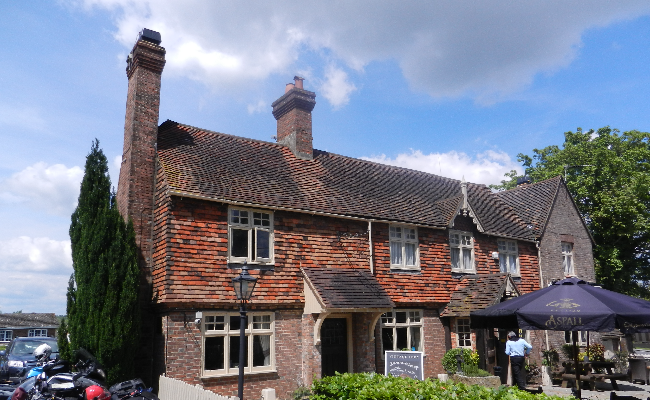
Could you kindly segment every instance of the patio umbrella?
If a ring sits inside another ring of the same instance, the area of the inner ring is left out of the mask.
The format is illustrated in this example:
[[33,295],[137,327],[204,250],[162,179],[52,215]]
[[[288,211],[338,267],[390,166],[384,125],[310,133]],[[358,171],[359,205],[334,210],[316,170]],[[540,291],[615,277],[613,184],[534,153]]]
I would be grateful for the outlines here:
[[[639,332],[650,332],[650,301],[635,298],[590,285],[585,281],[575,278],[567,278],[542,289],[510,299],[498,304],[470,313],[471,328],[476,329],[495,327],[509,329],[573,331],[610,331],[618,329],[627,334]],[[580,397],[579,368],[576,368],[576,385]],[[577,351],[574,351],[574,360],[578,366]],[[574,334],[574,348],[576,339]]]

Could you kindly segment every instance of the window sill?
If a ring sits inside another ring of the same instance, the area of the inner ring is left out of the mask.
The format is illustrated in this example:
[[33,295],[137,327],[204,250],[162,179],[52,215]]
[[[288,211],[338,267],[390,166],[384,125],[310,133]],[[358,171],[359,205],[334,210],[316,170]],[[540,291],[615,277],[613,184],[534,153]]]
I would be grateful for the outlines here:
[[391,272],[400,271],[413,272],[417,272],[421,271],[421,270],[420,266],[405,266],[395,265],[391,265],[390,268]]
[[[200,378],[203,381],[216,379],[223,378],[234,377],[238,376],[238,370],[233,373],[223,374],[219,374],[201,375]],[[271,370],[256,371],[250,372],[245,372],[244,375],[247,376],[253,375],[272,374],[277,373],[276,368]]]
[[476,270],[457,269],[452,269],[451,272],[455,274],[476,274]]

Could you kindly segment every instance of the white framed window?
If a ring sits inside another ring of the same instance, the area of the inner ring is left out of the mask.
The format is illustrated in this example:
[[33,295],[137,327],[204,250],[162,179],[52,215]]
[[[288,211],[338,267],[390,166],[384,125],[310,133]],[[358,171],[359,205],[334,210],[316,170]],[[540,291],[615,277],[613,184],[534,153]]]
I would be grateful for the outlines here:
[[[578,331],[578,337],[577,344],[580,346],[586,346],[587,344],[587,331]],[[572,335],[572,331],[565,331],[565,343],[568,344],[573,344]]]
[[229,260],[233,262],[264,263],[273,263],[273,212],[249,209],[229,208]]
[[474,258],[473,254],[474,250],[473,245],[473,237],[470,232],[454,231],[450,231],[451,266],[453,271],[458,272],[472,272],[475,270],[474,263]]
[[422,329],[423,323],[421,310],[395,310],[385,313],[381,317],[381,331],[383,351],[398,351],[402,350],[423,351],[423,347],[422,338],[423,338]]
[[[240,328],[241,318],[239,312],[208,313],[204,312],[202,328],[203,338],[203,372],[204,376],[217,375],[230,375],[237,374],[239,369]],[[247,318],[245,351],[246,357],[245,366],[245,372],[249,373],[275,370],[274,333],[274,313],[249,312]]]
[[28,337],[47,337],[47,329],[30,329],[28,332]]
[[461,347],[472,348],[471,332],[470,325],[470,320],[467,318],[458,318],[455,325],[456,329],[456,339],[457,337],[456,343],[457,347]]
[[518,250],[516,241],[506,240],[498,240],[499,259],[500,271],[503,272],[509,273],[513,275],[519,275],[520,272],[519,267]]
[[0,342],[7,342],[12,340],[13,335],[13,331],[11,330],[0,330]]
[[418,242],[417,230],[414,228],[396,225],[390,225],[389,229],[390,245],[391,268],[410,269],[419,269],[419,262],[418,251],[419,247]]
[[565,275],[574,275],[573,251],[573,244],[568,242],[561,242],[562,256],[562,261]]

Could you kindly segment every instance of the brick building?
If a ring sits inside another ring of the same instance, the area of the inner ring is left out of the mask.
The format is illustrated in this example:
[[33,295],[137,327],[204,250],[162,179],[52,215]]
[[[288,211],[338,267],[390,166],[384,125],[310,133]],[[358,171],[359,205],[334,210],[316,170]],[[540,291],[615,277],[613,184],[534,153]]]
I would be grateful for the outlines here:
[[59,320],[54,313],[9,313],[7,314],[0,314],[0,343],[5,343],[10,341],[16,337],[55,337],[58,328],[60,324]]
[[117,198],[121,213],[133,219],[141,255],[144,332],[141,370],[146,380],[162,374],[224,394],[236,393],[240,318],[231,280],[246,262],[258,282],[249,307],[245,396],[258,396],[262,388],[273,387],[280,398],[314,378],[335,372],[383,371],[383,351],[407,348],[425,352],[424,376],[442,374],[441,358],[454,341],[463,346],[477,346],[467,325],[451,316],[440,316],[463,279],[472,276],[498,276],[505,289],[524,293],[540,288],[539,240],[525,215],[485,186],[342,156],[312,148],[311,114],[317,94],[305,89],[299,76],[272,105],[277,124],[277,143],[272,143],[228,135],[171,121],[157,125],[161,78],[165,52],[158,33],[144,30],[128,58],[127,75],[129,80],[123,154]]

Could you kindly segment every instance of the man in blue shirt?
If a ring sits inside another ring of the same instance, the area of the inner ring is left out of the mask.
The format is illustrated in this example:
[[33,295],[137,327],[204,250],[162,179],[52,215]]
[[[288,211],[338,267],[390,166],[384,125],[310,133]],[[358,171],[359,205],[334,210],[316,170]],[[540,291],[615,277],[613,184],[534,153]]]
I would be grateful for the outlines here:
[[510,356],[510,362],[512,370],[513,378],[519,389],[525,389],[525,378],[522,377],[521,373],[524,368],[525,357],[529,354],[533,347],[523,339],[519,338],[515,332],[509,332],[507,336],[508,340],[506,344],[505,354]]

